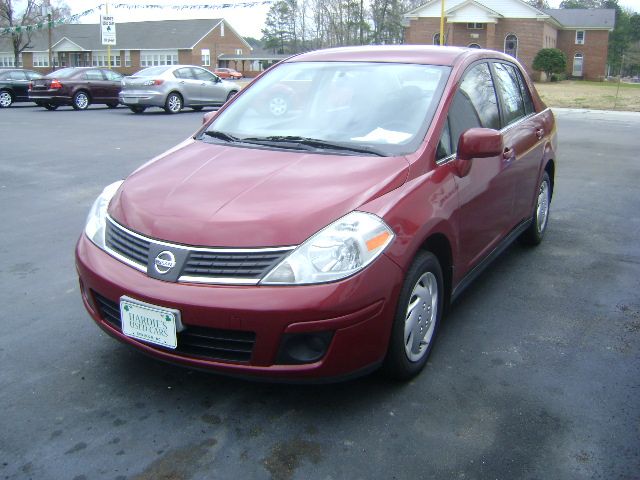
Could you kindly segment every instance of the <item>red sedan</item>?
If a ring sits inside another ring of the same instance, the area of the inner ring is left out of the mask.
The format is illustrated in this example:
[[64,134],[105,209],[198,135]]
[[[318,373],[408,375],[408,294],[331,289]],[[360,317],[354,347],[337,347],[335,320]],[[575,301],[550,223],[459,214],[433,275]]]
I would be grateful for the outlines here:
[[239,72],[233,69],[229,68],[216,68],[213,73],[223,79],[229,79],[233,80],[242,79],[243,75]]
[[[541,101],[522,67],[510,56],[487,50],[418,46],[337,48],[298,55],[273,68],[214,114],[195,135],[137,170],[126,179],[107,186],[94,204],[75,251],[83,301],[96,323],[111,336],[161,360],[233,375],[288,380],[337,380],[382,368],[394,378],[410,379],[424,368],[447,305],[513,240],[539,244],[547,229],[556,161],[556,129],[553,114]],[[304,82],[305,96],[277,117],[261,105],[283,80],[294,76]]]

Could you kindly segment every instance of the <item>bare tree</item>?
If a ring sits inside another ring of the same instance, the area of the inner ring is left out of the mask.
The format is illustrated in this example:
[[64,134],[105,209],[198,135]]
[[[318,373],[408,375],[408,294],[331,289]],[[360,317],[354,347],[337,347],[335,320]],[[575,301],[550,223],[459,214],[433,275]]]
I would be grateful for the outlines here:
[[[11,27],[11,32],[5,35],[10,36],[14,54],[14,66],[18,66],[21,53],[26,49],[32,47],[31,43],[33,36],[38,30],[35,25],[44,23],[47,19],[42,10],[42,5],[50,5],[49,0],[26,0],[26,4],[20,9],[17,3],[24,4],[24,1],[20,2],[12,0],[0,0],[0,28]],[[51,8],[53,21],[70,14],[70,8],[63,2],[58,2]]]

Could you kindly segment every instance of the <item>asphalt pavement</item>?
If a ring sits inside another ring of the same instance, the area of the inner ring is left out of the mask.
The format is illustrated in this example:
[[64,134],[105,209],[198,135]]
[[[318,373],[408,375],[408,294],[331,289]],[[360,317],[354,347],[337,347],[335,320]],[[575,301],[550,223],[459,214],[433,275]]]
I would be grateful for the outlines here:
[[82,308],[72,253],[89,208],[103,186],[124,177],[142,163],[189,136],[200,125],[202,113],[163,114],[157,109],[136,116],[127,110],[96,107],[80,113],[64,107],[53,113],[24,103],[0,113],[0,479],[122,480],[127,479],[553,479],[639,479],[640,471],[640,114],[571,110],[557,111],[560,149],[549,228],[543,244],[533,249],[514,244],[462,296],[447,317],[425,372],[408,384],[391,383],[376,375],[335,385],[299,386],[247,382],[171,366],[146,357],[103,334]]

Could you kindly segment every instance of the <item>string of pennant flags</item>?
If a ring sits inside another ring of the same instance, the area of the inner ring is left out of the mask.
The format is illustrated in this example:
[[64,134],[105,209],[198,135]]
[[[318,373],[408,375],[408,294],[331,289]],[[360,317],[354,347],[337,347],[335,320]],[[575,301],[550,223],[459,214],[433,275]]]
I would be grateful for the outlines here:
[[[109,4],[109,9],[125,9],[130,10],[149,9],[153,10],[170,9],[175,11],[194,10],[216,10],[234,8],[247,8],[271,4],[276,0],[257,0],[232,3],[182,5],[141,4],[113,3]],[[76,23],[82,18],[102,11],[106,4],[102,4],[77,14],[67,17],[50,21],[45,21],[29,25],[23,25],[0,28],[0,34],[9,34],[25,32],[32,32],[64,24]]]

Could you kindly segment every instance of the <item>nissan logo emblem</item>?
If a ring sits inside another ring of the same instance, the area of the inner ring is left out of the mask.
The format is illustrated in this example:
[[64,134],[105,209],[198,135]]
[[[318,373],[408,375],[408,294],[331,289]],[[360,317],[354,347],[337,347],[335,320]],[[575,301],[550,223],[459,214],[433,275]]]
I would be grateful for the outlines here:
[[176,264],[175,256],[172,252],[168,251],[161,251],[156,257],[154,261],[154,267],[156,271],[160,274],[165,274],[171,270]]

